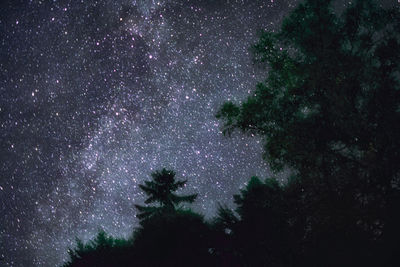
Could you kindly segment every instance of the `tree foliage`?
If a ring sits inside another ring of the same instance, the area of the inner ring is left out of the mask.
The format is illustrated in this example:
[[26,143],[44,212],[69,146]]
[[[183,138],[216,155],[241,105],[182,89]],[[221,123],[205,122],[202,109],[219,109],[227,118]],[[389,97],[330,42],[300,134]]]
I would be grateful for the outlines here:
[[380,180],[388,186],[399,170],[399,161],[400,129],[395,126],[400,124],[399,102],[400,98],[399,81],[400,52],[399,47],[399,10],[382,10],[372,0],[357,1],[341,15],[336,15],[330,7],[331,0],[309,0],[301,4],[283,23],[281,30],[277,32],[263,32],[258,42],[253,48],[257,61],[267,63],[268,77],[265,82],[259,83],[254,93],[244,102],[238,106],[231,102],[225,103],[216,116],[225,120],[224,132],[230,134],[235,128],[265,136],[265,157],[276,171],[287,166],[307,175],[311,170],[319,175],[329,173],[335,173],[338,169],[349,172],[357,167],[358,175],[370,175],[375,172],[384,174],[385,178]]
[[[285,266],[291,263],[292,258],[289,252],[290,244],[288,226],[288,209],[286,205],[284,187],[278,183],[278,181],[272,178],[266,179],[264,183],[257,177],[252,177],[245,188],[240,191],[240,194],[234,195],[234,201],[237,207],[236,211],[240,219],[230,223],[230,227],[234,250],[238,255],[238,259],[242,266]],[[219,218],[229,218],[228,216],[222,217],[220,216],[230,212],[219,213]]]
[[[236,128],[246,133],[258,134],[264,137],[265,158],[276,172],[288,167],[295,176],[285,188],[285,203],[289,204],[287,221],[292,225],[291,234],[296,237],[303,259],[311,265],[328,266],[327,259],[333,267],[360,263],[382,265],[373,261],[381,257],[390,262],[397,251],[394,240],[400,239],[399,231],[395,225],[399,223],[400,155],[400,38],[400,9],[383,9],[373,0],[357,0],[342,13],[333,10],[331,0],[308,0],[300,4],[284,21],[279,32],[262,32],[258,43],[252,48],[257,61],[267,68],[268,76],[266,80],[258,84],[253,94],[239,105],[227,101],[216,115],[224,121],[223,133],[230,135]],[[249,188],[255,198],[266,204],[273,195],[263,196]],[[236,204],[244,205],[245,193]],[[261,184],[254,180],[254,188]]]
[[66,267],[73,267],[96,266],[127,266],[130,247],[132,246],[132,241],[123,239],[116,239],[108,235],[107,235],[105,231],[101,230],[94,239],[84,244],[80,239],[76,239],[76,248],[67,250],[70,258],[71,259],[62,266]]
[[148,218],[157,212],[164,211],[172,211],[176,209],[179,204],[185,202],[192,203],[196,198],[198,194],[195,194],[180,196],[174,193],[174,192],[183,187],[184,187],[187,181],[186,180],[180,181],[175,181],[175,172],[171,170],[166,170],[165,168],[160,171],[156,171],[151,174],[153,181],[145,181],[145,185],[138,185],[145,193],[148,197],[145,201],[146,204],[154,203],[155,202],[159,204],[159,206],[149,206],[135,205],[139,212],[136,216],[140,219],[144,219]]

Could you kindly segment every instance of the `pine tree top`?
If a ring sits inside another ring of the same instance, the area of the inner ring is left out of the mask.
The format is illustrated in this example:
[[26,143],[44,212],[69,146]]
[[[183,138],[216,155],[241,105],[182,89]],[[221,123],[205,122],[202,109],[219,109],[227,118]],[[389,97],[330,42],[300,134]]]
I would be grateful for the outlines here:
[[156,171],[151,174],[153,180],[149,181],[145,181],[144,184],[138,185],[145,193],[148,197],[145,201],[146,204],[154,203],[158,203],[160,206],[147,206],[135,205],[139,212],[136,216],[140,219],[144,219],[149,217],[153,214],[158,211],[165,210],[170,210],[174,211],[180,203],[185,202],[192,203],[196,198],[198,194],[185,195],[181,196],[174,193],[176,191],[181,188],[185,186],[187,180],[176,181],[175,178],[176,173],[174,171],[163,168],[161,171]]

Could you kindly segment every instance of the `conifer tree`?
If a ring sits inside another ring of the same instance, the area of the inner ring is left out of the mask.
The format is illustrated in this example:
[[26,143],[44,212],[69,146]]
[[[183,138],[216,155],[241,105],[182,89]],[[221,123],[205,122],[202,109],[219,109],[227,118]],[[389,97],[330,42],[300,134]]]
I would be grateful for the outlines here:
[[148,197],[145,201],[146,204],[154,203],[158,203],[158,206],[149,206],[135,205],[138,211],[137,217],[142,220],[146,219],[150,217],[154,214],[158,212],[166,211],[170,212],[174,212],[180,203],[185,202],[191,203],[197,198],[197,194],[186,195],[182,196],[173,193],[186,185],[187,180],[177,181],[175,179],[175,172],[164,168],[160,171],[156,171],[151,174],[152,177],[152,181],[145,181],[145,185],[138,185],[145,193]]

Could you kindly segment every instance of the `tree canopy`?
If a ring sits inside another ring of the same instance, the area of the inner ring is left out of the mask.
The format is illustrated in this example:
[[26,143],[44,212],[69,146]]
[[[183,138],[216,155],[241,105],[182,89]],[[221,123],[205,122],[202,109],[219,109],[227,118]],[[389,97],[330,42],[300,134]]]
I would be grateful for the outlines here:
[[[275,32],[261,32],[258,43],[252,47],[256,60],[268,73],[266,80],[257,84],[255,91],[242,103],[225,102],[216,115],[224,121],[223,132],[229,135],[236,129],[264,137],[264,156],[275,172],[287,167],[292,173],[292,178],[285,188],[287,201],[298,209],[289,209],[289,221],[294,223],[304,254],[309,253],[310,264],[323,265],[326,259],[331,259],[332,265],[337,266],[363,259],[368,262],[366,252],[373,249],[391,251],[386,254],[394,254],[394,243],[400,236],[395,226],[399,224],[400,190],[400,9],[383,9],[373,0],[356,0],[343,13],[333,9],[331,0],[308,0],[301,3],[283,22],[281,29]],[[357,247],[352,256],[350,247]]]
[[258,42],[253,48],[256,60],[267,66],[268,76],[264,82],[260,82],[252,95],[240,105],[227,101],[216,116],[224,120],[224,133],[230,134],[234,129],[260,134],[265,137],[265,158],[275,170],[280,170],[285,166],[301,172],[303,176],[311,172],[321,175],[355,172],[356,176],[363,175],[369,180],[378,175],[386,186],[391,183],[399,171],[400,122],[399,102],[400,98],[399,81],[400,51],[399,47],[400,23],[399,9],[386,10],[381,8],[372,0],[355,1],[349,8],[339,15],[333,11],[330,0],[308,0],[300,4],[284,21],[280,30],[276,32],[262,32]]

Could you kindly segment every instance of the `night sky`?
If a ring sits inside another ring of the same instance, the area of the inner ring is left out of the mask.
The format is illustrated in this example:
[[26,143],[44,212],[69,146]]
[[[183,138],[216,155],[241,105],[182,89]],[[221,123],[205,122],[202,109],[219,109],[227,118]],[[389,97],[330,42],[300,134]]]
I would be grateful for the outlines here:
[[248,48],[257,41],[257,33],[259,29],[276,30],[283,17],[299,1],[213,0],[106,0],[102,1],[78,0],[19,0],[2,0],[0,6],[0,146],[0,266],[57,266],[67,259],[67,247],[74,247],[76,236],[86,241],[94,236],[100,228],[116,237],[129,237],[137,222],[134,204],[143,204],[144,196],[137,185],[149,179],[152,171],[165,167],[176,171],[178,179],[187,179],[188,183],[183,192],[200,193],[193,207],[208,218],[214,215],[219,202],[232,206],[232,196],[254,175],[265,177],[269,175],[268,166],[262,158],[262,142],[260,137],[252,137],[237,133],[230,138],[221,135],[221,122],[214,117],[218,109],[225,100],[239,101],[244,99],[266,75],[266,71],[254,65]]

